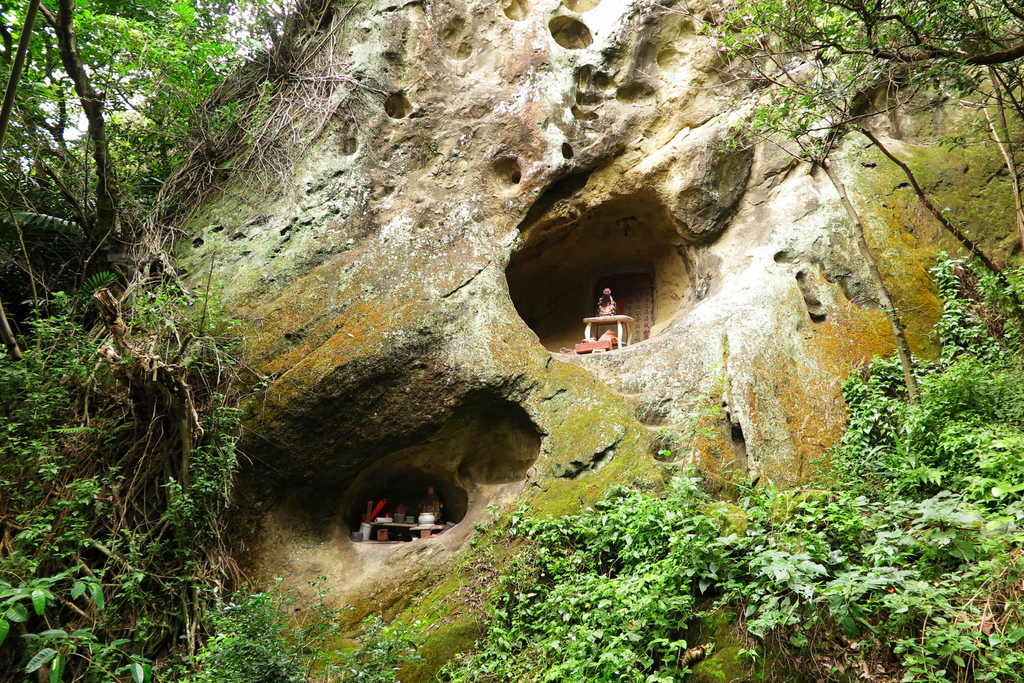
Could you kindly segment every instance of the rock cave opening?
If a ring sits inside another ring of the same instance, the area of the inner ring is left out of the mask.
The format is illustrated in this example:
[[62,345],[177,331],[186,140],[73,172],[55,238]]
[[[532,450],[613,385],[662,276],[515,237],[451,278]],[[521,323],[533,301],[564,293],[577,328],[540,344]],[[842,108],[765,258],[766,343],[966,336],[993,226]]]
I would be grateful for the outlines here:
[[419,513],[421,504],[429,488],[433,488],[441,503],[441,517],[444,522],[458,523],[465,517],[469,501],[468,492],[453,479],[434,472],[429,472],[420,467],[407,466],[400,469],[387,469],[378,476],[366,480],[352,496],[352,501],[347,511],[347,519],[350,529],[358,529],[369,502],[375,507],[382,500],[386,501],[377,516],[393,518],[400,504],[408,517],[415,519]]
[[597,315],[597,300],[605,287],[610,288],[618,306],[618,313],[634,318],[633,344],[657,335],[679,313],[690,287],[689,244],[679,233],[656,199],[636,196],[606,203],[571,221],[534,221],[523,233],[523,245],[511,258],[506,271],[510,296],[521,318],[537,335],[542,345],[553,352],[572,347],[584,338],[584,318]]
[[482,504],[486,507],[488,491],[503,485],[521,482],[540,453],[541,434],[520,405],[487,394],[479,393],[469,396],[435,434],[419,444],[390,453],[365,466],[351,481],[338,504],[342,524],[350,531],[358,531],[369,501],[375,506],[383,499],[387,500],[377,517],[386,515],[392,518],[399,504],[403,505],[408,522],[414,521],[429,487],[433,487],[442,505],[439,524],[458,524]]

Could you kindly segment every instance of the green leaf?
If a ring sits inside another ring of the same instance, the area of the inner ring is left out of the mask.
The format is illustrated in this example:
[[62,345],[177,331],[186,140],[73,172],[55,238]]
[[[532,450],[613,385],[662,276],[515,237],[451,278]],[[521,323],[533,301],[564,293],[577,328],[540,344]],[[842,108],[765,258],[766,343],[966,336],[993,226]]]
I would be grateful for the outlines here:
[[62,229],[73,230],[78,228],[77,224],[58,217],[31,212],[14,212],[14,218],[18,224],[24,227],[49,227],[55,229]]
[[73,585],[70,594],[72,599],[76,599],[83,595],[86,588],[85,584],[81,581],[76,581]]
[[7,611],[5,616],[9,621],[17,623],[24,623],[28,618],[28,611],[26,607],[20,603],[11,606]]
[[976,556],[974,546],[968,540],[958,539],[953,542],[953,544],[958,552],[951,553],[956,557],[959,557],[966,560],[973,561]]
[[33,673],[50,661],[57,655],[57,650],[50,648],[44,648],[32,658],[26,666],[25,671],[27,673]]
[[1,646],[10,630],[10,623],[4,619],[0,619],[0,644]]
[[104,609],[105,603],[102,587],[98,582],[90,584],[90,592],[95,604],[98,609]]
[[40,633],[39,635],[44,638],[50,638],[54,637],[65,638],[67,637],[67,632],[61,629],[50,629]]
[[34,609],[37,615],[42,615],[45,608],[47,595],[45,591],[37,589],[31,592],[31,601]]
[[135,683],[148,683],[149,677],[149,668],[138,662],[134,662],[129,665],[129,671],[134,682]]
[[994,497],[1000,498],[1010,493],[1013,493],[1024,490],[1024,484],[1016,485],[1011,485],[1005,482],[999,482],[991,488],[991,492]]
[[50,673],[50,683],[58,683],[61,679],[64,669],[66,660],[64,655],[59,655],[54,658]]

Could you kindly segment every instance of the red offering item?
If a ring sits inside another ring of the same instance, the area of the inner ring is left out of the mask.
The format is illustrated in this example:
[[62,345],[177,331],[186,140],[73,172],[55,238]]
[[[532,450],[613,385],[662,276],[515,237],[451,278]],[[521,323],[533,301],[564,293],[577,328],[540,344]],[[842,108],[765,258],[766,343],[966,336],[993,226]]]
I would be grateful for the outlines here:
[[371,522],[377,518],[378,514],[387,502],[387,498],[383,498],[377,505],[370,516],[367,521]]
[[575,345],[575,352],[578,354],[582,354],[591,353],[596,350],[612,351],[613,346],[611,340],[600,340],[593,342],[586,342]]

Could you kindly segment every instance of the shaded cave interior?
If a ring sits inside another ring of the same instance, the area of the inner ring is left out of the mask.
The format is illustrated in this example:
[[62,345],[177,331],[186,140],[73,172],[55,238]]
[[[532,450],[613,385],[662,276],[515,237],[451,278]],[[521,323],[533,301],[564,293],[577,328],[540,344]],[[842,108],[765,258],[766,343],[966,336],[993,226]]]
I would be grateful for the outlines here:
[[[511,258],[506,273],[510,296],[520,316],[549,351],[557,352],[564,347],[571,348],[583,339],[584,327],[583,318],[597,315],[597,300],[605,286],[610,288],[618,306],[618,313],[636,319],[633,344],[650,338],[666,327],[685,304],[691,283],[689,261],[691,245],[677,230],[657,199],[649,196],[631,196],[608,202],[575,219],[547,222],[528,216],[522,229],[523,245]],[[549,193],[560,191],[556,185]]]
[[400,502],[405,505],[407,515],[416,515],[429,486],[433,487],[442,504],[442,521],[460,523],[473,507],[476,496],[483,488],[522,481],[538,456],[541,446],[541,435],[525,411],[517,404],[485,394],[469,396],[432,436],[418,444],[392,452],[371,462],[354,476],[335,507],[341,515],[341,523],[351,531],[357,530],[368,501],[388,500],[380,514],[393,513]]

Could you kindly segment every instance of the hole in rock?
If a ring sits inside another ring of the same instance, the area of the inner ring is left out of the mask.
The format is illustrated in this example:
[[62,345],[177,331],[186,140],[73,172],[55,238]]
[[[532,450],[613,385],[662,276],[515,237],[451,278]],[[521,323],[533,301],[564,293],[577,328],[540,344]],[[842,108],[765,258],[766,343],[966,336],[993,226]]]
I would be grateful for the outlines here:
[[465,21],[461,16],[456,16],[450,22],[443,36],[443,42],[450,47],[454,45],[462,35],[465,27]]
[[204,241],[201,237],[197,237],[192,241],[194,248],[198,248],[202,246],[205,242]]
[[636,102],[651,98],[657,93],[651,84],[643,81],[637,81],[616,89],[616,99],[621,102],[628,103]]
[[390,117],[396,119],[400,119],[408,117],[412,111],[412,105],[404,91],[399,91],[389,96],[385,102],[385,113]]
[[517,160],[511,157],[503,157],[495,160],[493,167],[496,174],[500,178],[511,184],[518,185],[522,179],[522,174]]
[[617,313],[634,318],[633,344],[647,339],[668,325],[685,301],[691,283],[686,258],[689,248],[657,200],[650,196],[634,196],[607,203],[571,221],[552,219],[546,224],[542,221],[544,204],[557,212],[561,202],[576,189],[577,183],[549,200],[547,196],[555,187],[538,200],[539,212],[531,211],[527,218],[523,245],[511,258],[506,273],[511,298],[522,319],[538,336],[542,344],[551,351],[572,347],[583,340],[585,325],[583,318],[597,316],[597,301],[604,289],[609,287],[618,306]]
[[592,121],[598,118],[597,114],[593,112],[587,111],[578,106],[573,106],[571,109],[572,116],[577,120],[584,122]]
[[793,256],[789,251],[785,250],[780,250],[774,254],[773,259],[776,263],[790,263],[795,260]]
[[800,271],[795,275],[807,310],[812,322],[821,324],[825,321],[827,316],[824,307],[814,293],[810,282],[805,272]]
[[573,150],[570,144],[564,141],[561,146],[561,151],[563,158],[567,160],[573,158],[574,154]]
[[549,23],[549,29],[553,38],[558,45],[567,49],[583,49],[588,47],[593,43],[593,38],[589,29],[584,23],[574,18],[566,16],[559,16],[552,19]]
[[563,0],[563,5],[568,9],[575,12],[582,13],[595,9],[599,4],[601,0]]
[[421,511],[421,507],[428,495],[428,489],[433,488],[439,500],[441,519],[457,523],[464,518],[468,507],[468,493],[450,478],[438,476],[417,467],[406,467],[399,470],[388,469],[359,490],[362,495],[357,495],[349,511],[349,527],[357,530],[362,517],[374,509],[381,500],[387,501],[377,513],[378,517],[393,518],[401,505],[406,517],[416,517]]
[[745,460],[747,455],[747,448],[745,438],[740,424],[737,422],[731,424],[730,434],[735,454]]
[[522,21],[526,19],[529,14],[529,6],[526,0],[510,0],[507,2],[502,2],[501,6],[504,14],[507,18],[516,21]]
[[[470,513],[475,500],[480,499],[495,487],[521,481],[538,456],[541,444],[540,434],[524,410],[516,404],[487,395],[477,394],[466,398],[467,402],[450,417],[435,434],[419,444],[396,451],[377,459],[359,472],[341,497],[339,510],[349,531],[358,530],[369,501],[375,506],[382,500],[387,499],[377,516],[394,518],[400,504],[405,508],[406,524],[414,524],[423,504],[429,505],[428,488],[432,486],[439,501],[441,523],[459,523]],[[409,529],[390,527],[391,540],[409,540]]]

